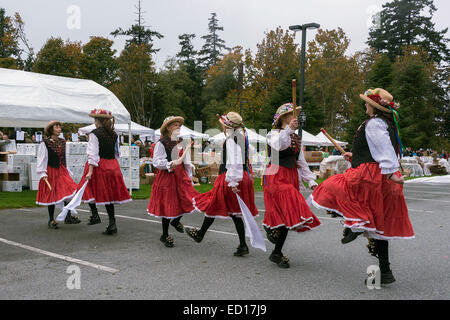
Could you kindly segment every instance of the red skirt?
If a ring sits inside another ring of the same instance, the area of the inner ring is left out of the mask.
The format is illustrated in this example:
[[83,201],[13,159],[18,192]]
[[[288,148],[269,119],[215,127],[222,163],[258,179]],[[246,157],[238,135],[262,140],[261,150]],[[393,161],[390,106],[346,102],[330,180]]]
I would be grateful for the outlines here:
[[[112,204],[120,204],[128,202],[132,200],[126,187],[123,178],[119,164],[116,159],[100,159],[98,166],[94,168],[92,176],[85,189],[82,199],[85,203],[95,203],[99,205]],[[83,176],[78,186],[79,190],[86,181],[85,177],[89,170],[89,163],[86,163]]]
[[[264,178],[265,182],[263,187],[264,191],[265,214],[263,222],[264,226],[274,229],[283,226],[298,232],[302,232],[314,229],[321,225],[320,221],[311,211],[299,189],[300,185],[298,175],[297,168],[288,168],[271,164],[266,170]],[[270,174],[272,172],[275,174]]]
[[47,167],[47,179],[49,183],[52,188],[51,192],[46,182],[42,178],[39,182],[37,195],[36,200],[36,204],[48,206],[57,204],[62,202],[67,199],[72,198],[75,194],[78,186],[77,185],[70,176],[68,171],[65,166],[61,164],[59,168]]
[[[225,181],[226,173],[222,173],[217,177],[212,190],[203,194],[196,196],[194,200],[194,204],[197,210],[203,213],[208,217],[217,218],[231,218],[230,215],[242,216],[240,207],[236,196],[230,187],[228,187],[228,182]],[[244,202],[254,217],[258,215],[258,211],[255,204],[253,183],[247,171],[244,171],[242,180],[237,187],[240,191],[238,194]]]
[[200,193],[193,187],[192,182],[183,165],[180,165],[175,168],[175,171],[170,173],[166,170],[159,170],[152,188],[151,195],[147,210],[149,215],[157,217],[172,219],[195,212],[195,209],[193,205],[193,198]]
[[[354,169],[350,168],[343,174],[339,174],[331,177],[319,185],[312,194],[312,202],[314,206],[340,214],[345,220],[345,226],[351,228],[355,231],[367,231],[371,238],[387,240],[394,239],[409,239],[414,238],[414,234],[403,193],[403,186],[388,180],[386,176],[382,175],[378,163],[365,163]],[[396,176],[401,176],[400,172],[396,172]]]

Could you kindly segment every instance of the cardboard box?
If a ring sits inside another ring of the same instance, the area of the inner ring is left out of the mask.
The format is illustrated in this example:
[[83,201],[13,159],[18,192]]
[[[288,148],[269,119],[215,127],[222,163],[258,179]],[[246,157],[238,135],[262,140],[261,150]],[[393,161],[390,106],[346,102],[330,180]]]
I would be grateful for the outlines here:
[[0,162],[3,162],[8,163],[8,157],[9,153],[5,152],[0,152]]
[[0,162],[0,173],[7,173],[8,171],[8,169],[7,162]]
[[208,176],[208,183],[214,184],[214,183],[216,180],[218,176],[216,175],[212,175]]
[[39,176],[36,171],[37,169],[37,163],[30,163],[28,167],[28,175],[31,181],[32,180],[39,180]]
[[0,184],[1,188],[3,192],[22,192],[22,186],[20,181],[2,181]]
[[37,155],[38,145],[39,144],[18,144],[17,147],[17,154],[20,155],[31,155],[35,156]]

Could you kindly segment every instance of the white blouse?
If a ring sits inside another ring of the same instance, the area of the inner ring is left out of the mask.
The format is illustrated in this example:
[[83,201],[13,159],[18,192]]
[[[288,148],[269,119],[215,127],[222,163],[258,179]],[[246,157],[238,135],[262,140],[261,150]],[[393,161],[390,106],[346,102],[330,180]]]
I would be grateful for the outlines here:
[[[267,139],[269,146],[273,149],[277,151],[283,151],[291,146],[291,134],[296,133],[288,125],[284,129],[278,130],[273,130],[267,135]],[[309,188],[311,188],[318,185],[315,181],[316,175],[312,173],[305,159],[302,144],[300,153],[297,160],[297,169],[299,182],[300,186],[300,190],[304,191],[303,181],[308,183]]]
[[[45,177],[47,177],[48,155],[48,151],[46,146],[44,142],[41,142],[39,145],[37,155],[37,167],[36,172],[39,178],[39,180]],[[71,171],[67,166],[66,168],[68,171],[70,176],[73,177],[73,173]],[[67,162],[67,152],[66,154],[66,164]]]
[[243,178],[243,165],[242,150],[239,144],[235,143],[233,135],[225,140],[227,153],[226,158],[226,170],[227,168],[226,174],[225,181],[228,182],[228,186],[232,188],[237,187]]
[[[164,146],[159,140],[155,145],[152,164],[159,170],[166,170],[171,172],[170,168],[173,161],[168,162],[166,151]],[[188,151],[183,161],[183,165],[192,181],[192,172],[191,155]],[[181,144],[177,144],[175,147],[178,151],[183,149],[182,148]]]
[[369,148],[373,159],[378,162],[381,169],[381,173],[384,175],[388,175],[397,172],[399,169],[399,161],[391,142],[390,136],[388,131],[388,127],[387,123],[383,120],[379,118],[371,118],[367,123],[365,133]]
[[[99,143],[98,139],[96,135],[92,133],[90,133],[87,148],[88,161],[89,165],[93,165],[93,166],[97,167],[100,160],[99,151]],[[115,157],[117,160],[120,156],[119,147],[118,149],[119,143],[119,139],[118,137],[116,142],[115,149]]]

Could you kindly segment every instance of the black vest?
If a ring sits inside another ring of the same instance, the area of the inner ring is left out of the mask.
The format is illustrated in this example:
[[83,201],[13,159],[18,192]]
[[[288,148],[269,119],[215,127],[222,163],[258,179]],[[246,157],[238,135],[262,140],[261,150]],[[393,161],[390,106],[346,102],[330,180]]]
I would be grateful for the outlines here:
[[[244,151],[242,155],[243,157],[243,169],[244,171],[248,171],[248,149],[246,145],[245,144],[245,140],[241,141],[238,142],[238,138],[239,137],[235,136],[233,138],[235,143],[241,146],[244,145]],[[226,166],[227,162],[227,150],[226,143],[226,139],[223,145],[222,155],[222,159],[221,164],[219,168],[219,175],[223,173],[227,172]],[[244,135],[240,135],[239,134],[240,138],[244,139]]]
[[[275,165],[277,165],[291,169],[296,167],[296,162],[299,156],[300,152],[300,151],[297,146],[296,148],[294,142],[291,137],[291,146],[284,150],[280,151],[274,151],[279,153],[278,164],[276,162]],[[271,159],[272,153],[272,149],[268,144],[268,156],[270,160],[269,164],[273,164]]]
[[66,146],[66,142],[65,140],[60,138],[59,137],[57,141],[50,140],[50,138],[44,138],[43,140],[47,148],[48,152],[48,161],[47,165],[54,168],[59,168],[61,164],[62,163],[65,167],[66,165],[66,157],[65,152]]
[[[371,155],[365,132],[366,126],[369,120],[364,121],[359,128],[354,137],[352,153],[352,168],[356,168],[360,165],[364,163],[371,163],[376,162]],[[390,137],[391,142],[397,155],[398,155],[397,143],[393,126],[388,124],[388,130]]]
[[103,159],[114,159],[115,157],[115,148],[117,140],[117,134],[115,133],[112,135],[109,134],[104,127],[100,127],[96,129],[91,132],[97,137],[99,144],[99,157]]

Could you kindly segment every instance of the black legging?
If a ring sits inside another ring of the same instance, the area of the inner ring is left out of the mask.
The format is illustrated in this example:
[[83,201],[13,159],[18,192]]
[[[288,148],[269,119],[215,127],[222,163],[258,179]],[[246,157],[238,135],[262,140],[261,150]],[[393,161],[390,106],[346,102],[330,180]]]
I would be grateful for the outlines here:
[[[54,219],[54,217],[55,205],[50,205],[49,207],[48,205],[49,221],[53,221]],[[70,216],[71,215],[71,211],[68,211],[67,216]],[[67,206],[69,202],[64,202],[64,205]]]
[[284,244],[288,234],[288,229],[285,227],[283,226],[276,229],[280,231],[279,232],[280,234],[276,242],[275,247],[273,251],[273,253],[278,254],[282,254],[282,248]]
[[[114,208],[114,204],[106,204],[105,207],[108,214],[109,219],[110,221],[110,225],[113,221],[115,224],[115,217]],[[98,215],[98,211],[95,203],[88,203],[89,206],[91,210],[92,215]]]
[[[236,230],[238,234],[240,243],[240,246],[245,246],[246,244],[245,233],[245,229],[244,224],[242,218],[231,215],[231,217],[235,225]],[[215,219],[216,218],[209,217],[205,217],[202,226],[198,232],[199,236],[203,238],[209,228],[213,223]]]
[[389,245],[388,241],[384,240],[375,240],[376,246],[376,252],[379,262],[380,271],[383,273],[388,272],[390,269],[389,264],[390,266],[389,259],[389,251],[388,249]]
[[[162,218],[162,222],[163,236],[166,237],[168,236],[168,231],[170,222],[173,226],[177,226],[180,220],[181,220],[181,216],[179,217],[174,219]],[[172,223],[171,221],[172,219]]]

